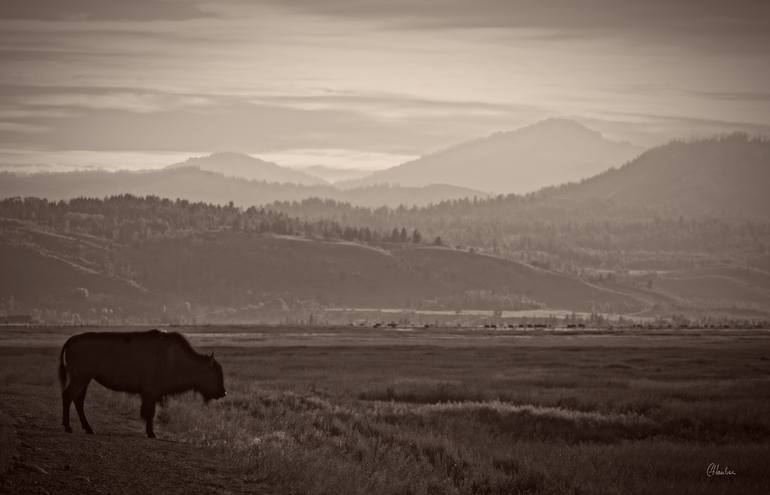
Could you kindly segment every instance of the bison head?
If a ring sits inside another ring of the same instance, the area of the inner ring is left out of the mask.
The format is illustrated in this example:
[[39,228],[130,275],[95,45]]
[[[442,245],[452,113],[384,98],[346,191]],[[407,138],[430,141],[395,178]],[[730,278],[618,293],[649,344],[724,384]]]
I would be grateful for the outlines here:
[[217,362],[212,353],[206,360],[199,375],[197,390],[203,397],[206,402],[224,397],[226,394],[223,381],[223,373],[221,365]]

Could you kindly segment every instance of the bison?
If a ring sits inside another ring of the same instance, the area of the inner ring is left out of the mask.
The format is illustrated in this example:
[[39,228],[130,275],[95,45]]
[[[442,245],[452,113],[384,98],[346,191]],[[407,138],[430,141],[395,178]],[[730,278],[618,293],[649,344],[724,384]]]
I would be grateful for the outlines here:
[[111,390],[139,394],[141,398],[140,416],[145,421],[147,437],[154,438],[153,421],[157,404],[167,396],[192,391],[200,393],[206,402],[226,396],[222,368],[212,355],[198,354],[181,334],[174,332],[169,333],[156,330],[142,332],[87,332],[70,337],[62,347],[58,372],[62,389],[63,423],[66,432],[72,432],[69,420],[70,406],[73,401],[83,429],[89,434],[94,433],[85,416],[83,407],[88,385],[92,379]]

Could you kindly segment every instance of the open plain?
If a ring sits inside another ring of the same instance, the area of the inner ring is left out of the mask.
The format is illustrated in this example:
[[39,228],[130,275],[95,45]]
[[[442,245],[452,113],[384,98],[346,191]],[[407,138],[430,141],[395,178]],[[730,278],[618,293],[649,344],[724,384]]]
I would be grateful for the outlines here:
[[171,398],[159,411],[156,426],[159,440],[144,438],[138,399],[91,384],[85,410],[97,434],[65,433],[60,425],[60,399],[56,371],[59,349],[68,336],[90,328],[8,327],[0,329],[0,493],[135,493],[480,494],[770,494],[770,334],[767,330],[567,331],[538,330],[281,327],[177,327],[199,351],[213,351],[224,368],[228,397],[205,405],[192,394]]

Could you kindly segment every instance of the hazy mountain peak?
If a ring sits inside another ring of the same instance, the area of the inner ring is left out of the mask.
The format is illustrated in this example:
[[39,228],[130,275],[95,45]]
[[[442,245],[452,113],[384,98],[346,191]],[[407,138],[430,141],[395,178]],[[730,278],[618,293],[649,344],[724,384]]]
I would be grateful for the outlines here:
[[326,183],[323,179],[309,174],[250,156],[246,154],[224,151],[226,152],[217,152],[201,157],[192,157],[184,161],[169,166],[168,168],[195,167],[201,170],[220,173],[225,176],[270,182],[283,183],[293,183],[307,185],[317,185]]
[[561,118],[551,118],[516,130],[495,133],[483,138],[465,142],[392,168],[377,172],[357,181],[350,181],[349,185],[388,183],[416,186],[438,182],[500,193],[528,193],[544,187],[583,179],[624,163],[638,155],[643,150],[631,144],[612,141],[577,121]]
[[[520,146],[524,145],[544,148],[557,141],[562,146],[565,142],[585,144],[589,143],[616,144],[625,144],[629,146],[634,146],[627,143],[617,143],[606,138],[599,132],[589,128],[577,121],[564,118],[549,118],[518,129],[506,131],[500,131],[476,140],[460,144],[450,149],[455,149],[466,145],[473,146],[488,144],[495,141],[515,141]],[[643,150],[637,149],[637,154]]]
[[184,166],[197,166],[211,164],[217,164],[221,165],[226,164],[267,164],[277,166],[279,165],[256,158],[247,154],[228,151],[221,151],[202,156],[191,157],[184,161],[169,166],[169,168],[174,168]]
[[342,181],[358,179],[370,174],[370,170],[359,169],[355,168],[343,168],[317,164],[303,167],[303,171],[309,174],[320,178],[332,184]]
[[225,160],[235,162],[252,162],[256,161],[261,162],[266,162],[258,158],[255,158],[247,154],[228,151],[218,151],[202,157],[192,157],[187,161],[216,160]]
[[599,137],[603,137],[601,133],[586,126],[578,121],[570,119],[558,117],[554,117],[543,120],[518,130],[521,132],[549,132],[578,133],[586,136]]

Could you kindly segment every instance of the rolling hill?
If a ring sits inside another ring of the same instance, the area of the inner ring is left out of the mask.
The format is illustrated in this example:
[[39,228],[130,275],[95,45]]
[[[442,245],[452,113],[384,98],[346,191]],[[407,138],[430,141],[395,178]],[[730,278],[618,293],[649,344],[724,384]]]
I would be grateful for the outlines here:
[[549,119],[515,131],[495,133],[487,137],[459,144],[455,146],[385,170],[379,171],[361,179],[341,183],[348,187],[384,183],[417,186],[439,182],[499,193],[529,193],[544,187],[589,177],[631,159],[639,154],[642,149],[627,143],[614,142],[577,122],[563,119]]
[[770,221],[770,195],[767,190],[770,183],[770,141],[750,138],[742,133],[718,138],[688,142],[674,142],[649,150],[627,164],[583,181],[544,192],[542,202],[566,200],[576,204],[597,201],[639,208],[651,208],[662,214],[672,216],[701,217],[706,216],[751,219]]

